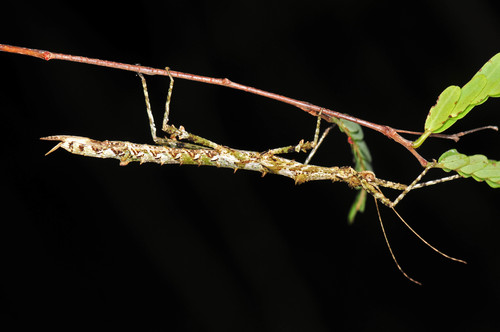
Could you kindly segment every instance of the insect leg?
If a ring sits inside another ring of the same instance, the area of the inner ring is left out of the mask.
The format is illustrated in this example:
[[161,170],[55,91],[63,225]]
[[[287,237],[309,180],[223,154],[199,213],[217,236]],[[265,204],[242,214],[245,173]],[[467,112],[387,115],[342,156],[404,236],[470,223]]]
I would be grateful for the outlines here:
[[420,188],[437,184],[453,180],[457,179],[462,178],[462,176],[458,174],[450,176],[435,180],[429,181],[423,183],[419,183],[414,186],[413,189],[417,189]]
[[[384,204],[391,208],[404,225],[419,239],[430,248],[441,255],[451,260],[466,264],[466,262],[460,259],[455,258],[443,253],[436,248],[430,244],[411,227],[394,208],[398,201],[398,199],[401,200],[400,197],[393,202],[387,199],[376,185],[371,185],[361,178],[361,182],[365,190],[374,196],[378,214],[382,229],[383,233],[392,256],[398,267],[403,274],[409,279],[414,282],[419,283],[407,276],[405,272],[401,269],[395,258],[389,245],[381,219],[377,200],[381,201]],[[427,173],[428,169],[432,168],[432,165],[426,168],[409,187],[415,187],[422,177]]]
[[395,256],[389,243],[388,239],[382,220],[378,204],[377,199],[375,199],[375,203],[378,216],[380,223],[380,224],[385,241],[390,253],[392,258],[400,272],[409,280],[415,283],[415,284],[422,285],[420,282],[408,276],[401,267],[398,262]]
[[332,124],[332,125],[325,129],[325,130],[318,142],[317,137],[316,135],[315,137],[314,146],[313,148],[306,159],[307,160],[303,163],[307,165],[310,161],[325,138],[330,131],[335,125],[336,124]]
[[168,88],[167,98],[165,106],[165,111],[164,115],[162,128],[165,132],[167,131],[168,123],[170,109],[170,105],[173,88],[174,82],[173,76],[171,74],[168,67],[166,67],[167,72],[170,79],[169,90]]
[[154,142],[159,144],[159,140],[156,134],[156,129],[150,103],[147,87],[146,81],[144,77],[141,73],[137,73],[140,78],[142,83],[145,100],[146,105],[146,109],[149,121],[151,134]]
[[371,174],[369,173],[374,174],[373,173],[369,171],[364,171],[366,172],[358,172],[356,178],[359,182],[364,190],[370,194],[377,200],[381,202],[383,204],[389,207],[393,204],[392,203],[382,192],[376,183],[371,182],[366,178]]
[[465,264],[467,264],[466,261],[452,257],[440,251],[436,248],[430,244],[412,228],[409,225],[394,208],[393,206],[392,209],[398,217],[409,230],[419,239],[430,248],[444,257],[449,259],[455,261]]
[[429,163],[417,178],[408,186],[403,191],[394,201],[392,204],[391,208],[394,208],[411,190],[415,188],[415,186],[419,183],[422,178],[430,169],[434,167],[435,163]]
[[321,112],[317,116],[317,123],[314,137],[313,141],[306,141],[302,140],[296,145],[294,145],[278,148],[268,150],[266,153],[271,154],[283,154],[295,152],[301,152],[301,151],[305,152],[312,149],[309,155],[304,164],[307,165],[319,146],[323,141],[326,136],[329,132],[335,125],[332,125],[325,130],[321,138],[319,138],[321,117],[320,118]]
[[305,165],[309,164],[310,161],[316,152],[319,147],[319,146],[323,141],[326,136],[333,127],[333,125],[327,128],[324,132],[320,139],[319,138],[319,137],[321,121],[322,110],[318,113],[317,118],[317,122],[315,132],[314,139],[312,143],[313,148],[310,152],[304,163]]

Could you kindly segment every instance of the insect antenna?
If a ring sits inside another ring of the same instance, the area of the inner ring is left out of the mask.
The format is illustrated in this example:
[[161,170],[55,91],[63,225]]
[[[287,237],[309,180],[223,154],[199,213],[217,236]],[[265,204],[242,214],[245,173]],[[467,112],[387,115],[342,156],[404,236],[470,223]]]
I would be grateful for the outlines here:
[[436,248],[430,244],[422,237],[412,228],[410,226],[401,216],[395,209],[393,206],[392,209],[394,212],[407,228],[419,239],[430,248],[441,255],[451,260],[459,262],[465,264],[467,264],[467,262],[463,260],[452,257],[440,251]]
[[422,283],[412,278],[402,269],[397,260],[393,252],[388,239],[382,220],[378,204],[377,199],[375,199],[375,203],[378,216],[383,235],[387,246],[390,252],[392,258],[400,272],[409,280],[414,283],[421,286],[423,284]]

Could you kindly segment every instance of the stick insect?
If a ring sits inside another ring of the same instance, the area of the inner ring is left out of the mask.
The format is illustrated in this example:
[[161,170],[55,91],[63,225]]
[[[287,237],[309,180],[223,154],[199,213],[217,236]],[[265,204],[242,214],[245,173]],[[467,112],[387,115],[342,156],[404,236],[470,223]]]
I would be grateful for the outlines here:
[[[376,204],[377,212],[386,244],[397,267],[404,276],[414,283],[422,284],[406,274],[397,261],[389,243],[383,224],[378,204],[380,202],[390,208],[413,234],[433,250],[447,258],[457,262],[466,263],[465,261],[446,255],[431,245],[406,223],[395,209],[396,205],[412,190],[460,178],[460,174],[436,180],[420,183],[424,175],[435,166],[435,162],[429,163],[418,177],[409,185],[402,184],[377,178],[372,171],[357,171],[350,166],[338,167],[326,167],[310,165],[309,162],[328,133],[333,126],[328,127],[320,137],[321,112],[318,116],[313,141],[307,141],[301,140],[298,144],[259,152],[240,150],[221,145],[199,136],[189,133],[182,125],[177,128],[169,123],[170,104],[174,82],[173,75],[169,75],[170,80],[162,125],[162,131],[169,136],[163,137],[158,137],[152,111],[146,81],[142,74],[138,73],[142,84],[150,130],[152,138],[157,145],[139,144],[123,141],[99,141],[84,137],[63,135],[43,137],[42,140],[56,141],[60,142],[45,155],[47,155],[61,147],[71,153],[90,157],[118,159],[123,167],[131,162],[169,164],[208,166],[250,170],[260,172],[263,176],[269,173],[285,176],[293,179],[296,184],[318,180],[330,180],[334,182],[344,182],[353,188],[360,188],[372,195]],[[277,156],[285,153],[310,151],[307,160],[303,163]],[[389,188],[401,191],[400,195],[392,202],[382,192],[381,187]]]

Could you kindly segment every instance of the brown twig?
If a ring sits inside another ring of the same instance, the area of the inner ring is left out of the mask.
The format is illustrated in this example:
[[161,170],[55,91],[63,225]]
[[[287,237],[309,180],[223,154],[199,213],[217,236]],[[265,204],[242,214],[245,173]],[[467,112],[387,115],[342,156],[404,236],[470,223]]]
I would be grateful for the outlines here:
[[[325,108],[303,101],[298,100],[252,87],[233,82],[226,78],[215,78],[197,75],[176,71],[159,69],[145,66],[125,64],[117,62],[85,57],[52,52],[8,45],[0,44],[0,51],[25,55],[40,58],[46,60],[62,60],[95,65],[136,72],[148,75],[157,75],[168,76],[210,84],[225,86],[279,101],[292,105],[314,116],[318,116],[318,113],[324,119],[328,121],[332,118],[344,119],[379,132],[395,141],[403,146],[412,153],[424,168],[428,163],[412,146],[412,142],[399,135],[398,132],[413,133],[409,131],[397,130],[389,126],[377,124]],[[439,136],[457,140],[459,136],[451,135],[441,135]]]
[[[495,131],[499,130],[497,126],[488,125],[490,126],[485,126],[465,131],[453,134],[440,134],[436,133],[430,134],[429,138],[430,137],[440,138],[453,140],[454,142],[458,142],[460,138],[466,135],[474,133],[480,131],[490,129]],[[397,129],[395,130],[399,133],[403,133],[415,135],[421,135],[424,133],[420,132],[412,131]]]

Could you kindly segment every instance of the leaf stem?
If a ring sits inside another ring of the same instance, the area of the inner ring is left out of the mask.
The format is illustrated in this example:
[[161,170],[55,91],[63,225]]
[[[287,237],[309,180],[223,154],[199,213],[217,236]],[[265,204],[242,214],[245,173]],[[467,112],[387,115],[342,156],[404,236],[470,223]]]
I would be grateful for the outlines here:
[[[489,125],[490,126],[485,126],[453,134],[446,134],[432,133],[428,136],[430,137],[448,139],[455,141],[453,142],[458,142],[461,137],[470,134],[480,131],[490,129],[495,131],[499,130],[497,126]],[[409,131],[407,130],[397,129],[395,130],[399,133],[403,133],[415,135],[422,135],[423,133],[424,132]]]

